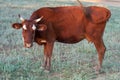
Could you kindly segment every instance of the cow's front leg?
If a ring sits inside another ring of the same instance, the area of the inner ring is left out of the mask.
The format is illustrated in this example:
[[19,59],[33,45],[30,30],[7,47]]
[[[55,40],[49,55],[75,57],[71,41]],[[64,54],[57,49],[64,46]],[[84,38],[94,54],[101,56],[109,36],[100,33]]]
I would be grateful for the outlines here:
[[50,42],[50,43],[47,42],[44,46],[44,61],[43,66],[46,72],[49,72],[50,71],[51,61],[52,52],[54,44],[55,43]]

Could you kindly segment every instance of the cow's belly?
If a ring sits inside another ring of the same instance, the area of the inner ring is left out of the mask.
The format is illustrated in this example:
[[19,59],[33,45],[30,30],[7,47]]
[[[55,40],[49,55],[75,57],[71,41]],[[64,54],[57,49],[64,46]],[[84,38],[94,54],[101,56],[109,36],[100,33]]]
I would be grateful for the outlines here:
[[65,36],[59,37],[56,39],[58,42],[67,43],[71,44],[76,43],[84,39],[85,38],[84,35],[78,35],[80,36],[75,35],[77,36]]
[[[68,26],[64,25],[59,27],[60,28],[57,27],[58,30],[56,30],[56,37],[58,42],[69,43],[76,43],[84,39],[85,38],[84,33],[84,28],[83,27],[78,25],[79,24],[75,24],[72,26]],[[71,23],[71,25],[72,25],[72,24]],[[63,28],[63,26],[64,26],[64,27]]]

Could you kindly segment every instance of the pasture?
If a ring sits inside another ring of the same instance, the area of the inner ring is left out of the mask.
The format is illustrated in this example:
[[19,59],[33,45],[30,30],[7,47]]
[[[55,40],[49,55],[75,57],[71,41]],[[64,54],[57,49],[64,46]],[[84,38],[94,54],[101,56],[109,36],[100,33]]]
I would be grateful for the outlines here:
[[[75,5],[79,5],[76,1],[64,0],[0,0],[0,52],[0,80],[120,80],[120,7],[115,7],[111,6],[103,5],[104,6],[111,10],[112,15],[106,26],[106,28],[104,34],[104,41],[107,49],[106,52],[102,70],[101,74],[95,74],[93,67],[97,64],[97,54],[94,45],[86,40],[84,40],[76,44],[69,44],[55,43],[54,49],[53,51],[51,71],[49,74],[44,73],[40,68],[43,58],[43,46],[39,46],[35,42],[33,47],[28,49],[23,47],[22,37],[21,32],[21,30],[15,30],[11,27],[12,23],[16,22],[20,22],[18,15],[19,14],[23,17],[28,19],[30,16],[32,12],[41,7],[48,6],[60,6]],[[93,5],[100,5],[102,4],[94,3],[87,3],[83,2],[84,6]]]

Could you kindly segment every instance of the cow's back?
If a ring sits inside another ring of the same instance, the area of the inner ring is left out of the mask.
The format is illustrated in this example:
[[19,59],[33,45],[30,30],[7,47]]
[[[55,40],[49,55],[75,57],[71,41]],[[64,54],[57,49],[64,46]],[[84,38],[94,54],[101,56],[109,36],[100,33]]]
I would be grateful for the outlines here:
[[39,9],[33,13],[30,19],[36,19],[42,16],[45,17],[42,19],[50,22],[56,22],[54,21],[59,22],[60,21],[61,22],[63,20],[69,19],[73,21],[74,20],[76,20],[75,23],[78,19],[78,21],[82,18],[83,14],[82,8],[78,6],[69,6],[65,7],[44,7]]

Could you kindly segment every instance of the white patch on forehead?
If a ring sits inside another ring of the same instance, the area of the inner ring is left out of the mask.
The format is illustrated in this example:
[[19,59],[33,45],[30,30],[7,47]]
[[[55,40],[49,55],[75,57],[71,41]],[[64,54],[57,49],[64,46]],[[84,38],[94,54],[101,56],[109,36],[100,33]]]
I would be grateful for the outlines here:
[[33,24],[32,29],[35,30],[36,30],[36,26]]
[[23,25],[23,29],[26,30],[27,30],[27,29],[26,25]]

